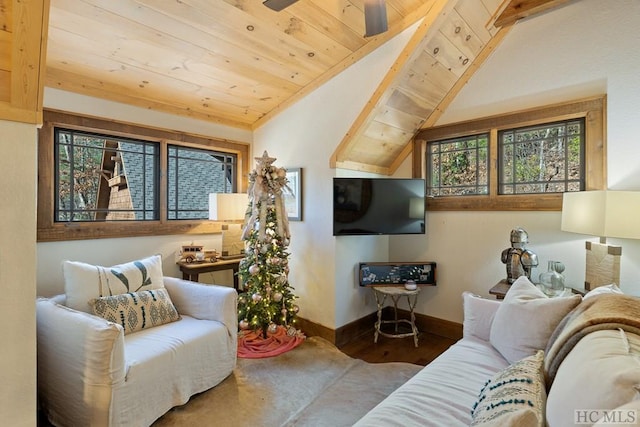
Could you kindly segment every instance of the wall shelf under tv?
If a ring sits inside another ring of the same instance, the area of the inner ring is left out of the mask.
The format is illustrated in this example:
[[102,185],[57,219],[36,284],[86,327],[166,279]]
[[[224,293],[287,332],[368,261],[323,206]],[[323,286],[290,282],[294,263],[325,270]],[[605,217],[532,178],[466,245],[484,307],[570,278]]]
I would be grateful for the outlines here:
[[360,286],[404,286],[407,280],[412,280],[418,285],[436,286],[436,262],[361,262],[359,265],[359,282]]

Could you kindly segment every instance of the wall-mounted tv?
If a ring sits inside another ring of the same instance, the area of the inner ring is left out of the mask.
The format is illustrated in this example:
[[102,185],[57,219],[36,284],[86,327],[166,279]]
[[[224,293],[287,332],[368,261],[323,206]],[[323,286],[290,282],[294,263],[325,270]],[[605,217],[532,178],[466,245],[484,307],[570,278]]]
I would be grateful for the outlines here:
[[425,179],[379,178],[333,178],[333,235],[384,235],[407,234],[425,234]]

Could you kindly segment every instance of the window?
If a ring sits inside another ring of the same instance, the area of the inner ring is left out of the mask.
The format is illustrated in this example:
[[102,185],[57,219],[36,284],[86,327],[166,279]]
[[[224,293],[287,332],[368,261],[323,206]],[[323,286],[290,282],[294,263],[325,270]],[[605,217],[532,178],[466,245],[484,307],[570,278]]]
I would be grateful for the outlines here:
[[584,187],[584,118],[580,118],[554,123],[515,129],[509,129],[498,132],[499,168],[499,194],[517,194],[558,193],[573,191],[581,191]]
[[207,219],[209,214],[208,207],[208,193],[228,193],[235,192],[236,184],[235,174],[236,156],[228,154],[195,148],[169,145],[168,150],[168,184],[167,188],[168,200],[168,219]]
[[563,192],[605,188],[606,182],[604,122],[606,98],[600,97],[590,99],[426,129],[419,131],[414,140],[414,177],[420,177],[420,168],[427,181],[427,209],[435,210],[561,210]]
[[246,191],[248,171],[248,145],[182,133],[45,110],[43,126],[39,133],[38,166],[38,241],[48,241],[175,234],[197,234],[220,232],[221,224],[208,221],[208,193],[213,192],[233,192]]
[[488,148],[489,134],[482,134],[433,142],[428,145],[427,164],[431,166],[429,175],[427,179],[427,195],[432,196],[443,196],[477,194],[488,194],[488,175],[489,167]]
[[118,138],[61,128],[54,128],[54,138],[56,191],[54,221],[59,222],[130,220],[158,220],[159,216],[157,187],[158,177],[159,152],[157,143]]

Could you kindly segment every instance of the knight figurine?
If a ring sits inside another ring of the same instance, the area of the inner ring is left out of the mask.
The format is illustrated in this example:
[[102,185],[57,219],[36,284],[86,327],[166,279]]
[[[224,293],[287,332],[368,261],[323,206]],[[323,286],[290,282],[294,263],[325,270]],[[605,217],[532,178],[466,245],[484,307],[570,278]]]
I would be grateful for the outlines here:
[[528,242],[528,233],[523,229],[518,227],[510,231],[510,235],[511,247],[504,250],[501,255],[502,262],[506,264],[507,278],[508,283],[511,284],[519,277],[524,275],[531,280],[531,270],[538,265],[537,255],[533,252],[525,247]]

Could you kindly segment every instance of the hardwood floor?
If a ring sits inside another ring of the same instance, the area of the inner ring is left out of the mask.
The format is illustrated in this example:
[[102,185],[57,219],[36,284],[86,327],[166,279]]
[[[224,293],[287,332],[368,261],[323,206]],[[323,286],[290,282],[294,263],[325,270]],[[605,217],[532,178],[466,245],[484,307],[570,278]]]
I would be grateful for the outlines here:
[[406,362],[425,366],[457,341],[455,340],[424,332],[420,332],[417,349],[414,345],[413,337],[401,338],[391,338],[380,336],[377,343],[374,343],[374,335],[372,329],[371,333],[364,334],[347,344],[341,347],[340,350],[351,357],[361,359],[367,362],[373,363],[394,362]]

